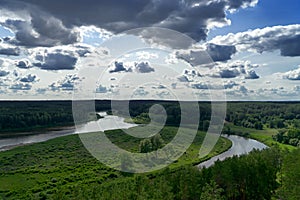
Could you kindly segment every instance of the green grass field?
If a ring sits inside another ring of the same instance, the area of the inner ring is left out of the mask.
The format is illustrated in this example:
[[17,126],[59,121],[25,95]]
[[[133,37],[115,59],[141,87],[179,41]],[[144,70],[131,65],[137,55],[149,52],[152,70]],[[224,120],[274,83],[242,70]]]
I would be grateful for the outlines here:
[[[60,191],[64,191],[63,197],[70,193],[74,194],[74,190],[80,190],[81,186],[91,186],[91,187],[110,182],[130,178],[134,176],[133,174],[122,173],[106,167],[89,154],[82,144],[78,135],[72,135],[54,139],[45,142],[19,147],[12,150],[0,153],[0,199],[46,199],[46,197],[55,197],[59,199]],[[168,166],[172,170],[188,165],[194,165],[202,161],[229,149],[231,145],[230,141],[221,137],[213,150],[206,158],[199,159],[198,155],[205,132],[198,132],[194,142],[183,156],[176,162]],[[139,140],[131,137],[119,130],[105,132],[111,141],[122,148],[135,152],[138,151]],[[177,127],[165,127],[161,132],[162,137],[166,143],[172,139],[177,131]],[[160,172],[159,171],[151,173],[151,177]]]

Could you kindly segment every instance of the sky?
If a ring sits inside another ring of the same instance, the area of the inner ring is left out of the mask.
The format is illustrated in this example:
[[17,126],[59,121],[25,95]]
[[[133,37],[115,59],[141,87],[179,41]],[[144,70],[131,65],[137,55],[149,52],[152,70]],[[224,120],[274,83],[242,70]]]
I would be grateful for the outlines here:
[[139,0],[62,0],[58,1],[38,0],[0,0],[0,100],[81,99],[135,99],[186,100],[271,101],[300,101],[300,2],[296,0]]

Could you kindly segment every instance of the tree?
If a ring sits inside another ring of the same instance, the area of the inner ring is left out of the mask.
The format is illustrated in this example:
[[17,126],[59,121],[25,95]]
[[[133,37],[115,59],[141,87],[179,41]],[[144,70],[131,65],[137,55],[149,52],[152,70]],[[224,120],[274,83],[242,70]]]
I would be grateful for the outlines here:
[[223,189],[218,187],[218,186],[215,181],[211,181],[210,184],[207,184],[203,187],[202,192],[200,198],[200,200],[225,200],[225,197],[222,196]]
[[300,188],[300,149],[298,149],[291,152],[287,153],[283,160],[282,175],[283,173],[282,180],[282,185],[280,189],[279,190],[279,197],[280,195],[281,199],[296,200],[300,199],[300,192],[299,194]]
[[263,126],[261,122],[256,122],[254,126],[254,128],[258,130],[262,130],[263,128]]
[[295,138],[299,138],[300,136],[300,131],[296,129],[289,129],[287,133],[287,135],[290,139]]
[[153,148],[152,149],[152,144],[150,139],[145,139],[141,141],[139,147],[140,153],[146,153],[151,152]]
[[156,150],[162,147],[164,143],[164,141],[161,136],[160,134],[156,134],[155,136],[151,138],[151,141],[153,150]]
[[277,120],[276,124],[277,128],[284,128],[285,126],[282,120],[278,119],[280,120]]
[[140,153],[148,153],[152,151],[154,151],[162,147],[164,143],[164,141],[161,136],[160,134],[157,134],[150,139],[145,139],[140,142],[139,149]]

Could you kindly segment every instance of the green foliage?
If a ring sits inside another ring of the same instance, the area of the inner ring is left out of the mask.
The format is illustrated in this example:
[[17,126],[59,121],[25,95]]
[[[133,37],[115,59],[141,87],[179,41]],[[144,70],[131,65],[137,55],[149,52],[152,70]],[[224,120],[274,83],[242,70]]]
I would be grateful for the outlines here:
[[[49,141],[45,143],[20,148],[0,154],[1,167],[0,186],[0,196],[9,199],[103,199],[184,199],[265,199],[269,199],[273,191],[277,188],[276,175],[279,169],[278,165],[280,156],[275,148],[261,152],[256,151],[247,156],[235,157],[222,162],[218,162],[214,167],[200,170],[195,167],[186,165],[179,168],[170,168],[149,174],[141,175],[131,175],[115,171],[107,168],[90,156],[80,145],[79,139],[74,136],[67,136],[61,141],[57,139]],[[40,159],[36,160],[32,158],[31,153],[38,154]],[[54,149],[54,145],[56,145],[60,151]],[[4,160],[9,160],[5,165]],[[63,158],[63,162],[59,161]],[[41,153],[44,151],[48,153]]]
[[[64,199],[151,199],[155,200],[166,199],[213,199],[221,200],[234,199],[238,200],[243,199],[259,200],[264,199],[269,200],[277,187],[276,176],[280,166],[280,155],[278,149],[271,149],[261,152],[255,151],[246,156],[236,157],[218,163],[214,166],[210,168],[200,170],[195,167],[187,166],[174,170],[167,169],[155,173],[143,175],[136,175],[132,177],[126,178],[121,177],[113,181],[101,184],[86,185],[82,184],[68,191]],[[56,191],[53,196],[59,195],[62,191]]]
[[29,131],[37,127],[46,127],[64,125],[73,125],[73,119],[71,106],[71,102],[58,101],[56,102],[0,102],[0,122],[1,132],[16,130],[14,131],[23,130],[27,130]]
[[290,129],[286,131],[279,131],[278,134],[274,135],[273,137],[276,141],[284,144],[288,144],[293,146],[300,147],[300,129],[290,128],[292,129]]
[[[112,199],[121,199],[152,199],[173,199],[173,195],[172,186],[165,184],[165,179],[169,179],[168,175],[161,179],[156,179],[161,172],[155,172],[143,178],[150,179],[144,186],[141,179],[138,184],[134,182],[135,175],[118,172],[107,167],[93,157],[86,150],[77,135],[70,135],[31,145],[19,147],[11,150],[0,153],[0,199],[38,199],[42,198],[53,199]],[[200,162],[198,154],[205,133],[199,132],[196,136],[195,141],[183,156],[175,163],[169,166],[172,172],[167,172],[172,174],[177,169],[185,165],[195,164]],[[132,137],[119,130],[106,131],[107,137],[115,144],[128,151],[139,152],[140,139]],[[160,146],[158,141],[163,140],[167,143],[176,135],[178,127],[165,127],[153,142],[158,147]],[[206,159],[226,150],[231,146],[227,139],[221,138],[213,151]],[[125,154],[121,159],[121,168],[130,170],[131,162]],[[187,183],[188,179],[181,182],[181,186]],[[130,185],[127,181],[134,183],[134,185]],[[158,191],[157,188],[164,188]],[[128,190],[128,194],[123,193]],[[140,192],[132,194],[136,191]]]
[[233,123],[234,125],[241,126],[247,128],[254,128],[260,130],[264,128],[264,127],[281,129],[282,128],[287,128],[291,126],[295,127],[299,126],[300,120],[300,104],[291,102],[280,102],[276,103],[272,102],[236,102],[232,103],[228,103],[228,106],[226,120]]
[[300,198],[300,166],[300,149],[298,149],[291,152],[285,152],[282,169],[280,176],[282,184],[282,186],[278,191],[278,195],[281,199],[292,200],[299,200]]
[[[187,113],[181,113],[181,106],[185,107],[185,112],[188,112],[192,117],[195,110],[195,103],[183,102],[180,103],[175,101],[130,101],[129,109],[133,122],[139,124],[147,124],[150,122],[150,118],[148,114],[151,107],[156,104],[163,106],[167,114],[166,125],[171,126],[179,126],[181,121],[181,115]],[[199,115],[199,130],[203,131],[207,131],[209,126],[209,122],[211,117],[211,104],[206,102],[198,102],[200,113],[194,113]],[[154,113],[153,120],[162,121],[161,113]],[[124,110],[116,108],[118,115],[125,115]],[[127,119],[128,123],[130,121]]]
[[225,200],[225,197],[221,194],[225,191],[221,188],[219,188],[217,184],[213,181],[212,180],[210,184],[206,183],[204,187],[202,188],[202,192],[200,198],[200,200]]
[[225,123],[223,130],[222,129],[222,134],[229,135],[236,135],[241,136],[247,138],[251,137],[250,136],[249,132],[248,131],[244,131],[240,129],[238,130],[232,129],[230,125],[227,123],[226,125]]
[[238,157],[229,158],[223,162],[218,162],[210,168],[203,170],[203,175],[207,182],[211,180],[215,181],[218,186],[224,190],[224,196],[227,199],[249,199],[253,200],[270,199],[274,191],[277,189],[278,185],[276,179],[276,175],[280,168],[280,153],[278,149],[272,148],[261,152],[257,151],[251,152],[249,155]]
[[141,141],[140,144],[139,148],[141,153],[147,153],[152,151],[153,150],[151,140],[149,139],[145,139]]
[[[166,169],[142,175],[137,175],[118,172],[103,165],[90,155],[81,143],[79,138],[75,135],[55,139],[45,142],[16,148],[10,151],[0,153],[0,199],[220,199],[225,200],[246,199],[257,200],[264,199],[269,200],[275,192],[279,199],[300,199],[299,194],[300,176],[299,165],[300,151],[286,152],[284,157],[275,147],[260,152],[255,151],[246,156],[234,157],[218,163],[207,169],[200,170],[193,166],[201,161],[198,155],[205,133],[199,131],[192,145],[181,158]],[[229,103],[225,127],[222,133],[231,134],[236,134],[257,139],[271,146],[276,144],[283,148],[297,149],[286,144],[295,145],[299,143],[300,112],[300,104],[294,103],[242,103]],[[51,102],[47,103],[29,102],[1,102],[0,123],[3,131],[13,130],[32,129],[38,127],[65,125],[72,121],[70,102]],[[176,127],[165,127],[156,136],[144,140],[132,137],[119,130],[110,131],[106,132],[107,137],[115,144],[128,151],[135,152],[149,152],[162,147],[173,139],[176,133],[181,117],[180,105],[175,102],[161,102],[168,113],[167,124]],[[149,123],[148,109],[158,102],[152,101],[132,101],[130,105],[130,112],[134,119]],[[211,109],[209,103],[200,103],[200,115],[199,130],[208,130]],[[231,143],[221,137],[213,151],[203,159],[207,159],[228,149]],[[127,170],[131,168],[132,162],[125,153],[121,158],[121,167]],[[111,109],[109,101],[95,103],[97,111]],[[2,136],[11,136],[3,132]],[[3,126],[4,122],[12,124]]]
[[[0,103],[0,137],[8,137],[17,136],[17,133],[6,133],[9,132],[33,131],[39,128],[45,128],[59,126],[65,126],[74,125],[74,121],[72,111],[72,101],[17,101],[13,102],[9,101],[8,102],[2,101]],[[99,111],[110,110],[110,101],[101,101],[96,103],[96,110]],[[88,115],[86,119],[91,119]],[[32,132],[27,134],[33,134]],[[95,115],[92,116],[95,118]]]
[[152,137],[149,139],[145,139],[141,141],[139,147],[139,151],[142,153],[148,153],[152,151],[155,151],[159,149],[164,146],[164,141],[161,136],[160,134],[156,134],[156,135]]

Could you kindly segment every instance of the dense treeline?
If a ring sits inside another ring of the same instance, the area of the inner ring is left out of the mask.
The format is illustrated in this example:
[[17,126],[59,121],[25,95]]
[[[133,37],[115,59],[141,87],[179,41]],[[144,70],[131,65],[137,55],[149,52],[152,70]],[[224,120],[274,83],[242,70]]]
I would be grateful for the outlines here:
[[197,199],[240,200],[248,199],[255,200],[270,199],[280,185],[276,180],[281,165],[280,161],[281,157],[279,150],[275,148],[266,150],[262,152],[255,151],[246,156],[229,158],[223,162],[218,162],[213,166],[207,169],[200,170],[195,167],[184,167],[178,170],[174,171],[167,169],[157,174],[143,175],[138,175],[131,178],[117,180],[107,184],[95,185],[92,187],[84,186],[80,186],[68,195],[64,195],[64,191],[60,191],[53,195],[54,199],[62,198],[93,199],[155,199],[159,200],[164,199]]
[[293,146],[297,146],[300,147],[300,129],[297,129],[293,128],[286,131],[287,130],[280,130],[277,134],[273,136],[274,140],[284,144],[288,144]]
[[242,126],[248,128],[263,129],[263,127],[272,128],[287,128],[291,127],[300,128],[300,104],[291,102],[280,102],[276,103],[266,102],[243,102],[245,103],[237,102],[228,103],[227,115],[226,120],[233,123],[235,125]]
[[[279,142],[296,146],[300,145],[300,136],[293,134],[300,130],[300,103],[288,102],[229,102],[227,105],[226,121],[237,126],[259,130],[266,129],[280,129],[279,133],[273,139]],[[0,132],[17,131],[30,131],[39,127],[48,127],[69,125],[73,125],[72,105],[72,101],[51,101],[29,102],[0,102]],[[187,106],[186,112],[193,116],[195,111],[194,106],[196,105],[188,102],[184,102],[164,101],[129,101],[129,112],[132,118],[135,123],[150,123],[149,110],[155,104],[162,105],[167,114],[166,125],[175,126],[179,126],[184,114],[181,108],[183,104]],[[199,130],[206,131],[210,125],[211,113],[211,103],[207,102],[198,102],[200,113],[195,113],[199,115]],[[114,114],[123,115],[128,111],[128,104],[123,101],[114,101]],[[111,101],[96,101],[95,106],[95,111],[111,111]],[[240,134],[235,131],[234,133],[226,127],[223,132],[229,134]],[[156,119],[162,119],[163,117],[161,112],[156,112]],[[84,119],[89,119],[89,117],[83,116]]]
[[[0,132],[15,131],[30,131],[40,127],[49,127],[69,125],[73,125],[74,123],[72,112],[72,101],[16,101],[12,102],[2,101],[0,104]],[[110,109],[110,101],[102,101],[96,103],[96,109],[100,111]]]
[[[72,114],[72,101],[26,101],[24,102],[0,102],[0,129],[3,130],[9,129],[29,127],[49,125],[49,126],[66,123],[73,123]],[[300,128],[300,103],[289,103],[285,102],[279,103],[249,102],[231,102],[227,104],[227,111],[226,120],[236,125],[250,128],[263,129],[264,127],[273,128],[290,128],[288,127]],[[130,115],[139,121],[149,122],[148,112],[152,105],[158,104],[162,105],[165,109],[168,115],[167,120],[167,125],[179,125],[181,118],[181,114],[180,104],[177,102],[171,102],[165,101],[161,102],[157,101],[130,101],[129,107]],[[203,130],[207,129],[211,115],[211,104],[206,102],[199,102],[200,118],[199,129]],[[96,101],[95,108],[96,111],[111,110],[111,101]],[[128,109],[120,100],[120,108],[117,108],[117,113],[121,114]]]
[[[130,114],[136,123],[147,123],[150,121],[148,113],[151,107],[156,104],[163,106],[167,114],[166,125],[175,126],[179,126],[182,120],[181,116],[187,113],[182,113],[181,105],[185,107],[184,111],[187,112],[189,116],[195,116],[192,114],[196,111],[195,106],[197,104],[186,102],[180,102],[182,103],[177,102],[165,101],[161,102],[157,101],[130,101]],[[205,131],[208,129],[211,117],[211,103],[207,102],[198,103],[198,108],[200,113],[196,113],[194,114],[199,115],[199,130]],[[119,109],[120,114],[122,114],[122,108]]]
[[[300,103],[286,102],[228,102],[227,107],[226,121],[233,123],[234,125],[261,130],[264,128],[274,128],[278,129],[287,128],[300,128]],[[180,104],[177,102],[167,102],[145,101],[132,101],[130,105],[130,113],[132,117],[136,119],[136,122],[149,122],[149,118],[148,113],[151,106],[159,102],[165,109],[168,115],[167,122],[168,125],[175,125],[180,123],[181,117],[180,119],[181,113]],[[199,102],[200,116],[199,130],[205,130],[208,128],[211,115],[211,104],[206,102]]]
[[70,102],[59,101],[55,102],[0,102],[0,128],[1,132],[6,131],[22,129],[26,129],[30,130],[35,127],[52,126],[63,125],[68,124],[72,124],[73,121],[71,105]]
[[284,200],[299,200],[300,198],[300,166],[300,149],[298,148],[299,149],[292,151],[294,152],[285,152],[285,156],[283,158],[282,167],[281,171],[279,175],[280,183],[281,185],[279,189],[278,188],[277,196]]
[[[72,101],[27,101],[21,102],[0,102],[0,132],[15,131],[30,131],[38,127],[49,127],[65,125],[74,125],[72,109]],[[167,115],[167,120],[166,124],[176,126],[180,125],[181,115],[181,110],[178,102],[174,102],[142,101],[130,101],[129,108],[130,115],[134,118],[136,123],[147,123],[150,121],[148,116],[149,108],[156,104],[160,104],[166,109]],[[200,117],[199,130],[205,130],[209,127],[210,113],[210,103],[200,104]],[[96,101],[95,105],[95,109],[97,112],[104,111],[111,111],[111,101]],[[121,115],[128,110],[128,106],[121,101],[115,103],[120,106],[115,109],[117,114]],[[195,111],[191,105],[190,112]],[[81,116],[82,118],[86,119],[89,117]]]

